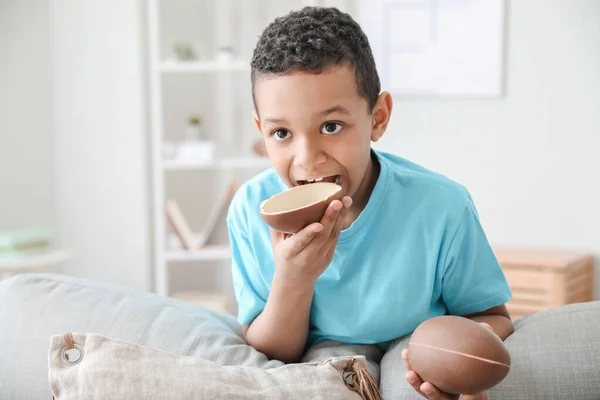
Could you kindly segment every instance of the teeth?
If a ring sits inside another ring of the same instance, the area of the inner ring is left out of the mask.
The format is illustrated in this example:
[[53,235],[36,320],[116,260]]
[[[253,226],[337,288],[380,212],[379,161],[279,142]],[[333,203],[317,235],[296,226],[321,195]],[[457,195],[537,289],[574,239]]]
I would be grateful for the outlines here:
[[[304,180],[300,180],[296,181],[301,185],[304,184],[308,184],[320,182],[324,181],[325,177],[320,177],[318,178],[308,179]],[[340,175],[336,175],[335,178],[334,183],[339,184],[341,180],[341,176]]]

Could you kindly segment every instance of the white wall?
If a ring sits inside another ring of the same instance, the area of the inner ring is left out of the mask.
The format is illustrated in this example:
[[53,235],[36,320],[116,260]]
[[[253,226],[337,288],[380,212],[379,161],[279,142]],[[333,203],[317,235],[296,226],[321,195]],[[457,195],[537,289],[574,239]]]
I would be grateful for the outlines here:
[[143,15],[140,1],[97,0],[81,2],[73,0],[51,0],[50,16],[54,62],[54,75],[55,131],[57,216],[60,223],[60,232],[63,243],[75,252],[75,258],[67,267],[67,273],[141,289],[150,288],[150,227],[148,177],[147,171],[148,139],[145,116],[145,83],[143,35]]
[[[0,220],[0,229],[32,224],[59,224],[63,243],[75,251],[76,256],[65,272],[94,279],[110,281],[137,288],[150,287],[150,223],[147,158],[149,153],[145,120],[144,24],[141,2],[52,0],[0,1]],[[472,192],[490,240],[496,244],[562,247],[589,250],[600,256],[600,178],[600,51],[600,2],[593,0],[508,0],[506,97],[498,101],[396,101],[392,122],[380,146],[437,170],[465,184]],[[600,272],[597,268],[596,297],[600,299]]]
[[[591,251],[600,257],[600,2],[596,0],[517,0],[508,2],[508,20],[506,97],[500,100],[480,101],[395,101],[392,122],[380,146],[444,173],[466,185],[472,193],[490,240],[495,244],[569,248]],[[600,299],[600,270],[597,263],[595,296]]]
[[14,1],[0,0],[0,230],[15,229],[32,226],[54,226],[55,222],[53,136],[52,131],[51,56],[49,35],[48,0]]

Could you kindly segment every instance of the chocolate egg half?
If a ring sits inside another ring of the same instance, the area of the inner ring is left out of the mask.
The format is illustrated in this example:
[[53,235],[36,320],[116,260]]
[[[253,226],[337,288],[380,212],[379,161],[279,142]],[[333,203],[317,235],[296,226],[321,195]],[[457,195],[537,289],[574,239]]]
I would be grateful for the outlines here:
[[326,182],[317,182],[293,187],[271,197],[261,203],[260,210],[261,215],[264,220],[269,226],[278,231],[291,234],[296,233],[312,223],[320,221],[324,214],[328,206],[332,201],[341,197],[341,186],[334,183]]
[[432,318],[421,323],[413,333],[409,341],[408,358],[411,368],[421,377],[424,382],[429,382],[442,391],[452,394],[469,394],[478,393],[489,389],[501,382],[509,374],[511,360],[510,355],[501,339],[491,331],[477,322],[463,317],[446,315]]

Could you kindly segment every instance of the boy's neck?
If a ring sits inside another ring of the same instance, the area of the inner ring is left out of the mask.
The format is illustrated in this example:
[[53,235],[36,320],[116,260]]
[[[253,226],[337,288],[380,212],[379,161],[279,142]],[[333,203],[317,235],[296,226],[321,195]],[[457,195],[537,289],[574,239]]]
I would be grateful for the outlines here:
[[358,217],[368,203],[369,199],[378,179],[380,171],[380,165],[374,152],[371,149],[370,156],[365,175],[357,191],[352,199],[353,201],[352,205],[346,217],[343,225],[343,229],[347,229]]

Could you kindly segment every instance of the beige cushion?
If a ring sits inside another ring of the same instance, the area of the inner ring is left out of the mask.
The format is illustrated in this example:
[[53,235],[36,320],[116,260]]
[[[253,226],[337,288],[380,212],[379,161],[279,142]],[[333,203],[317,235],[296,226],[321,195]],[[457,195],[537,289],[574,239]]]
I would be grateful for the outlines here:
[[[343,372],[353,358],[349,356],[331,358],[323,362],[312,362],[293,364],[267,369],[244,366],[222,366],[214,362],[192,357],[179,356],[171,353],[96,334],[74,333],[70,335],[76,347],[82,350],[78,362],[71,352],[64,354],[69,336],[56,335],[51,338],[49,353],[49,380],[52,393],[57,400],[84,399],[162,399],[166,400],[209,399],[361,399],[360,395],[347,387],[343,379]],[[364,366],[366,362],[364,356],[353,356]]]
[[[110,284],[61,275],[41,274],[22,274],[0,282],[0,321],[11,321],[10,329],[0,328],[0,399],[36,400],[52,398],[48,381],[48,348],[50,337],[68,332],[90,332],[183,356],[193,357],[214,362],[223,366],[242,366],[268,369],[284,366],[281,361],[268,359],[265,355],[248,345],[243,337],[242,329],[233,315],[217,312],[185,302],[151,293],[132,291]],[[383,355],[382,350],[373,345],[350,345],[329,341],[320,343],[309,350],[300,362],[322,362],[335,357],[361,355],[367,357],[369,370],[377,383],[379,377],[379,363]]]

